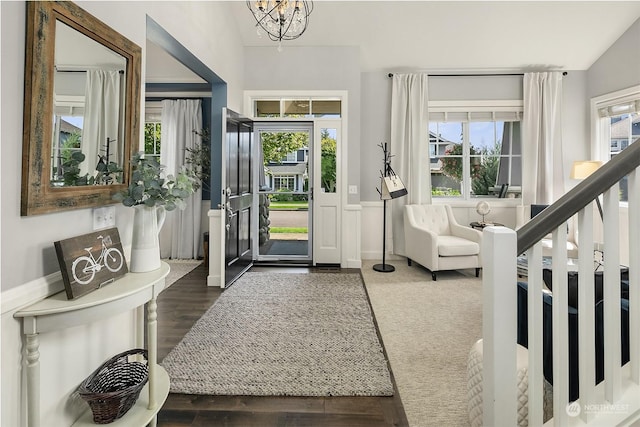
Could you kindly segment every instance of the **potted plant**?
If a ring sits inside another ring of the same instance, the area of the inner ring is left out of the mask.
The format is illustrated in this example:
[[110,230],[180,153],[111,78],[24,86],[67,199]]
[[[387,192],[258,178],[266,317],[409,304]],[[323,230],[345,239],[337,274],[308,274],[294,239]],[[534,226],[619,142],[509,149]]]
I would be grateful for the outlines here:
[[200,182],[188,168],[183,166],[175,176],[164,174],[164,168],[154,157],[145,157],[144,153],[140,152],[134,155],[131,162],[133,169],[129,186],[124,191],[114,194],[114,200],[120,201],[126,206],[135,208],[132,245],[130,264],[130,272],[143,272],[150,271],[160,268],[160,259],[158,234],[164,222],[166,212],[177,208],[183,210],[186,206],[185,199],[191,196],[200,186]]

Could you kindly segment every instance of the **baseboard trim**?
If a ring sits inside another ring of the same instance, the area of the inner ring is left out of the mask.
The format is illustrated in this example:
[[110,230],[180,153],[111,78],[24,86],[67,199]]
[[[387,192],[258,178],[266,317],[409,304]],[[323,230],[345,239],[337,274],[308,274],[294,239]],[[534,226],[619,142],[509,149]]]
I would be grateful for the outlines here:
[[221,276],[217,275],[208,275],[207,278],[207,286],[214,287],[219,287],[223,288],[224,286],[221,285]]

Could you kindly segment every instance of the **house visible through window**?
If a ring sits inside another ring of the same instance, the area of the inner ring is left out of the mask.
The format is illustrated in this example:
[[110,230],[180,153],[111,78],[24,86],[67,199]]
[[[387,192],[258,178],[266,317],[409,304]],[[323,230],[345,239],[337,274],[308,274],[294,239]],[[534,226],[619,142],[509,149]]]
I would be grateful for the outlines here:
[[[592,101],[598,122],[596,127],[597,131],[598,142],[603,160],[610,160],[633,143],[640,139],[640,86],[613,94],[601,96]],[[620,202],[628,202],[628,179],[625,175],[619,183]]]
[[481,109],[461,112],[460,108],[432,109],[430,104],[429,117],[429,144],[432,197],[457,197],[465,199],[481,196],[504,197],[508,194],[518,196],[520,192],[522,172],[520,118],[518,108],[504,108],[500,111],[485,111]]
[[[631,112],[604,118],[609,129],[609,160],[633,143],[640,139],[640,113],[636,112]],[[620,201],[628,202],[628,178],[626,175],[620,182]]]
[[54,120],[53,144],[51,154],[52,173],[51,180],[53,184],[64,181],[64,173],[65,163],[69,161],[74,152],[81,152],[83,117],[71,116],[55,115]]

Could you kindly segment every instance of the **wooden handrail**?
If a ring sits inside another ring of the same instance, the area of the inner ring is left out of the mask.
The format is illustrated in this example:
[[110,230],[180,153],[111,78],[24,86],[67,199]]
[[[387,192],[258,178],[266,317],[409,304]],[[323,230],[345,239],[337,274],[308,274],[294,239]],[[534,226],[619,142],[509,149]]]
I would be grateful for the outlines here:
[[523,253],[550,232],[562,224],[633,170],[640,166],[640,142],[631,144],[596,171],[536,216],[517,231],[517,254]]

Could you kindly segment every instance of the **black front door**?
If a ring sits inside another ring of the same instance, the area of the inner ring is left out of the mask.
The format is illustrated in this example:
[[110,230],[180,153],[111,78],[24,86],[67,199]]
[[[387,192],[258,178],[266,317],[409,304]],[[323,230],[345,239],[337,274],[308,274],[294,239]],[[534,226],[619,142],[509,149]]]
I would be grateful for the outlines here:
[[253,123],[250,119],[241,116],[230,110],[226,110],[226,187],[224,191],[226,232],[225,247],[225,287],[229,285],[239,277],[252,265],[251,234],[252,204],[253,195],[252,180],[252,145]]

